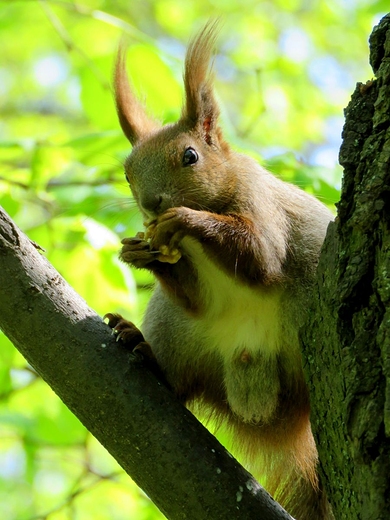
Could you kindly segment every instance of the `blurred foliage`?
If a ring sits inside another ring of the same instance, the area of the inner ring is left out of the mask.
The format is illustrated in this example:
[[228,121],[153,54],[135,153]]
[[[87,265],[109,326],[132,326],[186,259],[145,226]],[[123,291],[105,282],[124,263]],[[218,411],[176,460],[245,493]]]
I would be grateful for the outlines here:
[[[0,1],[0,31],[2,47],[0,66],[0,202],[29,237],[44,247],[49,260],[97,312],[118,311],[139,323],[153,283],[148,273],[130,271],[117,261],[120,237],[132,236],[143,227],[123,176],[122,165],[129,147],[117,124],[110,85],[113,59],[120,37],[124,33],[129,44],[128,64],[135,87],[153,112],[165,122],[174,120],[180,114],[182,61],[188,37],[211,16],[221,16],[223,23],[218,54],[215,61],[216,85],[226,135],[234,147],[256,157],[273,172],[311,192],[330,205],[337,201],[341,174],[336,162],[345,107],[357,81],[365,81],[373,76],[368,64],[368,35],[388,6],[387,0],[187,0],[80,0]],[[0,499],[3,519],[155,519],[163,517],[26,363],[0,331]]]

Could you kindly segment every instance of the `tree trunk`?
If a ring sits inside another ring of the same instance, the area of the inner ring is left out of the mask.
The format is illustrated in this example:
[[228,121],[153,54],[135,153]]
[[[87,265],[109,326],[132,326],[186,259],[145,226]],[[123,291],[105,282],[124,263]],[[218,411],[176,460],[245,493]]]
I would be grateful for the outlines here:
[[303,336],[306,370],[311,391],[312,423],[318,445],[324,482],[333,506],[336,519],[367,520],[389,520],[390,514],[390,220],[390,14],[374,30],[370,39],[370,61],[377,79],[358,85],[347,108],[340,159],[344,172],[341,200],[338,206],[338,218],[329,228],[320,262],[310,324]]

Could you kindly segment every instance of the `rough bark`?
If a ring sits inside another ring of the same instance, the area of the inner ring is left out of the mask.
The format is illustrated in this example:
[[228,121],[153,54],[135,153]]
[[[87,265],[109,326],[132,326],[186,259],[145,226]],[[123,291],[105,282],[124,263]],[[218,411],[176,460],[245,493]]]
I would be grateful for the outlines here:
[[169,519],[215,520],[261,518],[265,520],[287,520],[291,518],[227,452],[220,444],[175,398],[147,369],[140,361],[114,340],[108,327],[82,300],[20,231],[0,207],[0,328],[72,411],[116,459],[137,484],[142,488]]
[[390,519],[390,229],[390,14],[374,30],[370,39],[370,62],[377,79],[358,85],[345,112],[346,120],[343,132],[343,142],[340,152],[340,161],[345,170],[337,221],[330,226],[320,262],[310,326],[304,333],[304,354],[308,379],[311,388],[312,422],[318,444],[324,481],[337,519],[366,520]]

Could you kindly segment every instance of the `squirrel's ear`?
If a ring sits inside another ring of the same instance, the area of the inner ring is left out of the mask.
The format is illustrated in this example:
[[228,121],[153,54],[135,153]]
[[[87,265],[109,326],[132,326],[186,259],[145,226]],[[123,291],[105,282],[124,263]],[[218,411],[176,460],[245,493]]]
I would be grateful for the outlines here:
[[126,69],[126,54],[124,44],[121,44],[118,50],[114,72],[114,89],[117,112],[120,124],[125,135],[132,144],[134,144],[145,136],[157,130],[161,125],[148,116],[143,106],[133,93],[128,80]]
[[219,108],[213,94],[212,79],[210,76],[210,60],[213,54],[217,33],[218,19],[207,23],[203,29],[190,43],[186,54],[184,75],[185,97],[186,95],[185,104],[182,111],[182,119],[190,123],[193,127],[197,127],[202,132],[207,143],[210,144],[213,140],[213,136],[217,130],[217,122],[219,114]]

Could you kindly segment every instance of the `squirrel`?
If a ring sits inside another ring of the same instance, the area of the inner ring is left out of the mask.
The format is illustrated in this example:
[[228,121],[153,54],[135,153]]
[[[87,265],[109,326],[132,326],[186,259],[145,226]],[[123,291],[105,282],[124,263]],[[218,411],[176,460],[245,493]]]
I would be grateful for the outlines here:
[[121,260],[131,266],[148,269],[156,277],[156,285],[146,311],[141,333],[134,325],[116,314],[107,313],[108,324],[127,345],[138,348],[155,361],[174,394],[191,409],[203,409],[229,426],[238,450],[248,462],[248,469],[265,475],[267,489],[296,520],[331,520],[333,516],[317,473],[318,456],[310,424],[310,403],[302,365],[298,332],[304,321],[320,252],[333,213],[314,197],[269,173],[252,158],[234,151],[224,139],[219,123],[219,108],[214,96],[210,61],[213,55],[217,34],[217,22],[210,22],[191,40],[186,53],[184,73],[185,100],[179,122],[163,126],[147,114],[142,104],[133,93],[128,80],[123,46],[119,48],[114,75],[115,100],[120,124],[125,135],[132,145],[132,151],[125,163],[125,176],[144,219],[146,231],[122,240]]

